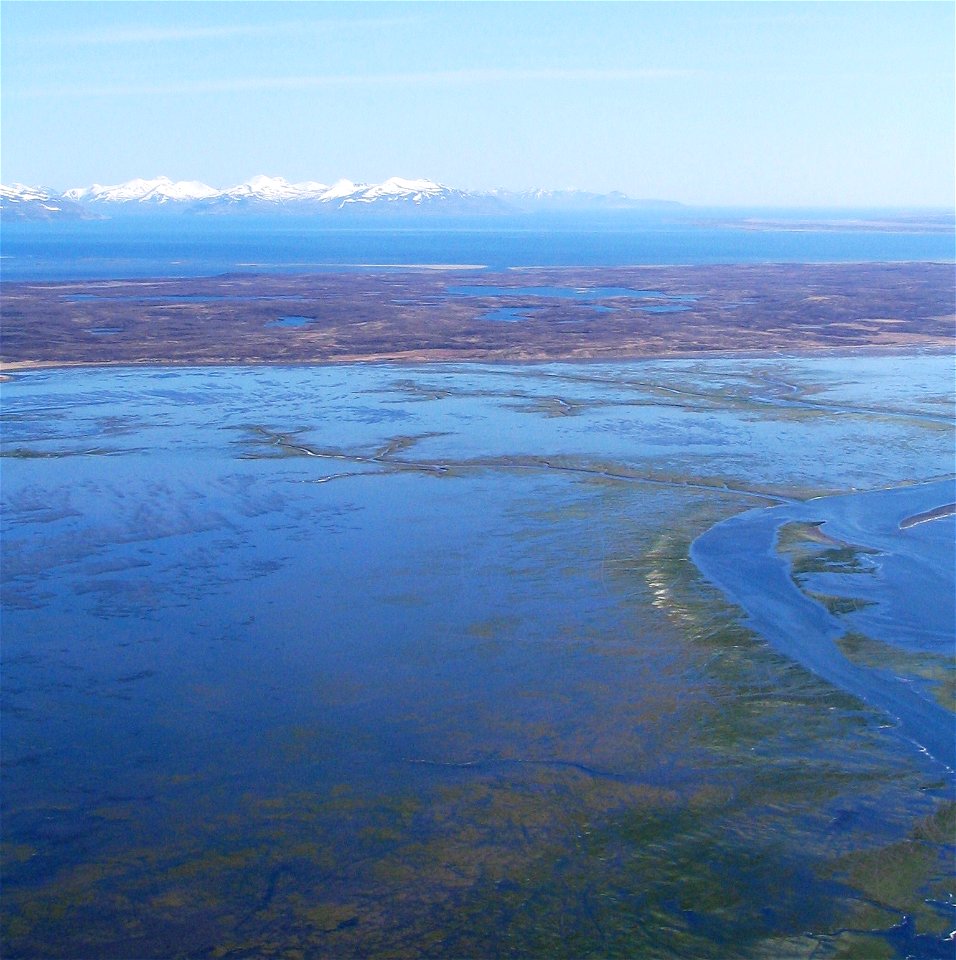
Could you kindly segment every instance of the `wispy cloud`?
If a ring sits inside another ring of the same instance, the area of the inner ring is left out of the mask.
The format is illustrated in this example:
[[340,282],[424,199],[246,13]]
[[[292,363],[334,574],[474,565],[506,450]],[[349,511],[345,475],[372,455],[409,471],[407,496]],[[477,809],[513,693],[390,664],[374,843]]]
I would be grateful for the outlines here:
[[112,45],[199,41],[214,41],[248,37],[260,37],[321,31],[346,26],[356,29],[379,27],[391,27],[412,22],[412,17],[392,17],[350,18],[325,18],[317,20],[205,26],[142,26],[114,27],[47,34],[42,39],[45,44],[70,45]]
[[637,82],[686,78],[699,75],[697,71],[686,69],[652,68],[615,69],[533,68],[479,68],[444,71],[368,74],[349,74],[238,78],[149,85],[57,86],[17,89],[7,86],[6,95],[29,98],[58,97],[70,98],[83,97],[145,96],[308,90],[327,87],[398,85],[482,84],[508,82]]

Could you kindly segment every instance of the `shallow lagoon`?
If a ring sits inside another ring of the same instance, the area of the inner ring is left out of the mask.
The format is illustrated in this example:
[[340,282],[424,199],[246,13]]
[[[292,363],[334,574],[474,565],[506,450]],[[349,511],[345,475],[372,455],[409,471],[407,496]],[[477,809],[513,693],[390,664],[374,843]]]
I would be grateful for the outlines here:
[[[719,520],[757,506],[930,480],[952,474],[952,359],[935,357],[675,361],[578,365],[75,370],[22,374],[3,386],[5,955],[129,957],[464,956],[943,956],[953,920],[949,889],[952,780],[948,771],[890,728],[887,716],[819,679],[767,644],[687,560],[690,543]],[[861,671],[874,650],[902,650],[895,671],[940,670],[878,615],[901,596],[896,587],[869,607],[841,612]]]
[[501,306],[484,314],[481,319],[499,322],[518,322],[534,318],[549,301],[576,301],[584,306],[579,319],[584,319],[597,313],[612,312],[613,308],[606,305],[602,301],[627,300],[652,300],[669,302],[646,305],[642,308],[649,312],[677,312],[690,309],[688,302],[698,298],[692,296],[670,295],[656,290],[637,290],[625,287],[523,286],[470,285],[448,287],[449,297],[535,298],[531,304]]

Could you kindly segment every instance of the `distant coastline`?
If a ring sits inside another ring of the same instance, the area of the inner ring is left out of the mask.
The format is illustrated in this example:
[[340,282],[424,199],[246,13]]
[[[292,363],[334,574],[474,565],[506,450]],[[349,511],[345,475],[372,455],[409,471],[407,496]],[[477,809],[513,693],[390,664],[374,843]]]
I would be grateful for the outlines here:
[[746,217],[712,221],[702,220],[701,226],[722,226],[755,231],[818,232],[840,231],[859,232],[920,233],[953,234],[956,229],[956,217],[950,212],[936,214],[914,215],[876,215],[870,218],[854,216],[843,218],[821,218],[793,219]]

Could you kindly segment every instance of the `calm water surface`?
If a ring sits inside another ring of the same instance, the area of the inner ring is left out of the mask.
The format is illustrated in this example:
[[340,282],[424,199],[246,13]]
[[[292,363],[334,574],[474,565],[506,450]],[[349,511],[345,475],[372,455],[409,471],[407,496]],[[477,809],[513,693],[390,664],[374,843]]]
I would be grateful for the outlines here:
[[[952,360],[905,357],[560,364],[76,370],[19,374],[3,386],[3,564],[4,956],[133,957],[669,956],[943,956],[954,916],[949,899],[952,776],[884,708],[805,666],[725,583],[735,607],[687,559],[692,540],[750,509],[833,530],[822,547],[803,526],[766,545],[750,586],[785,571],[780,622],[809,602],[826,617],[830,657],[856,676],[880,678],[887,664],[950,720],[952,672],[931,639],[950,626],[945,602],[927,619],[919,611],[952,594],[952,561],[930,587],[880,518],[900,519],[874,492],[952,476]],[[912,528],[948,561],[945,520]],[[869,605],[826,606],[825,594],[864,599]]]
[[[3,280],[45,280],[216,275],[220,273],[304,272],[412,265],[472,265],[497,270],[526,266],[624,266],[638,264],[704,264],[785,262],[819,262],[954,261],[953,232],[903,232],[806,228],[807,211],[780,213],[781,228],[758,230],[731,225],[715,226],[712,221],[757,215],[767,217],[767,211],[706,211],[690,209],[673,213],[595,217],[561,216],[502,219],[465,218],[443,220],[441,226],[402,226],[394,220],[329,227],[324,221],[277,218],[136,217],[102,222],[4,223],[1,265]],[[873,218],[873,211],[820,211],[821,219]],[[788,219],[800,229],[788,229]]]

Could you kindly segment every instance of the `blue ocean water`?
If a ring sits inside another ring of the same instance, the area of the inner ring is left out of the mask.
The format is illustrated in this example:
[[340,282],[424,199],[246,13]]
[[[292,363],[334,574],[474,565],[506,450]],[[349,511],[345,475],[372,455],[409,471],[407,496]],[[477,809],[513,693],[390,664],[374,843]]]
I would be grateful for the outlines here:
[[758,229],[718,224],[687,212],[680,216],[585,218],[568,216],[514,220],[463,218],[416,226],[370,222],[330,227],[328,222],[271,217],[226,219],[166,217],[71,223],[4,223],[0,275],[5,280],[51,280],[117,277],[200,276],[234,272],[308,272],[369,266],[474,265],[496,270],[527,266],[604,266],[784,262],[953,261],[953,233],[846,229]]

